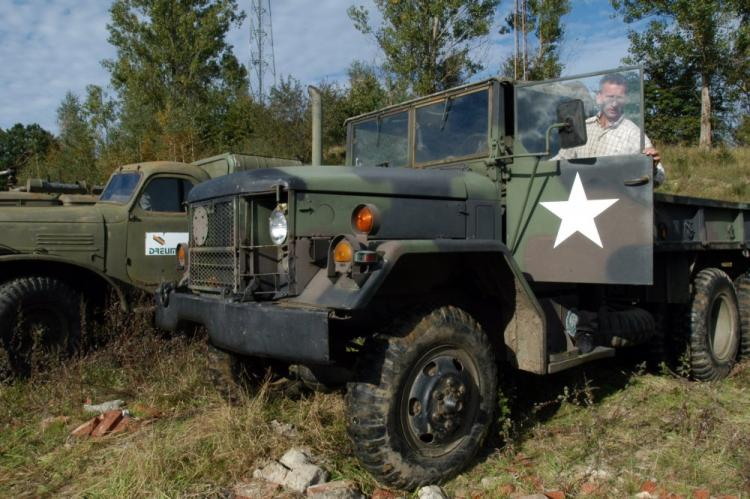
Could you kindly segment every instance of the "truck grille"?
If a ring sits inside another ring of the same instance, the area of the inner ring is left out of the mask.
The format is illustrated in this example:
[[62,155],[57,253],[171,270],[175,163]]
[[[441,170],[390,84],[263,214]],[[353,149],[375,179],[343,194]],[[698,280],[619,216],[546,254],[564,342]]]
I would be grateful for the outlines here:
[[[237,199],[216,201],[212,203],[195,205],[191,207],[189,267],[190,271],[189,278],[190,287],[199,290],[218,292],[226,290],[237,293],[239,285],[236,269],[237,265]],[[201,205],[208,213],[207,219],[208,227],[206,239],[202,246],[197,246],[194,240],[192,218],[194,212]]]
[[[188,284],[192,290],[210,293],[250,294],[253,299],[270,299],[288,294],[289,273],[288,268],[288,247],[281,248],[270,241],[267,227],[269,215],[278,203],[275,196],[262,195],[242,198],[222,199],[191,205],[189,217],[190,225],[189,275]],[[204,244],[196,245],[196,233],[193,220],[195,212],[200,208],[206,209],[205,221],[207,225]],[[282,262],[287,258],[287,266]]]

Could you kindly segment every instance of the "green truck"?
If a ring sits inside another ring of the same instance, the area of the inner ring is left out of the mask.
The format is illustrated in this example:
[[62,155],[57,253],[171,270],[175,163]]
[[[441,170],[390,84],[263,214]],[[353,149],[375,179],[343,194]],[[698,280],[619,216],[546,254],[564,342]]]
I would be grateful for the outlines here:
[[[656,360],[672,345],[686,345],[692,376],[700,381],[724,378],[741,355],[750,355],[749,205],[653,193],[655,162],[641,152],[647,143],[643,133],[642,75],[640,68],[621,68],[616,71],[542,82],[515,82],[494,77],[347,120],[347,165],[273,168],[233,174],[201,184],[189,194],[189,237],[184,277],[157,290],[157,324],[170,330],[189,323],[205,325],[210,339],[233,371],[272,359],[289,363],[302,378],[318,384],[347,383],[348,432],[359,460],[381,483],[404,489],[441,481],[465,468],[480,447],[492,423],[497,402],[498,366],[547,376],[584,363],[613,356],[618,349],[638,349]],[[590,148],[606,145],[604,134],[628,132],[629,148],[591,156]],[[594,128],[617,105],[624,120],[606,130]],[[604,83],[614,74],[621,94],[604,95]]]
[[34,369],[34,353],[70,353],[77,347],[86,310],[103,304],[107,296],[114,295],[126,310],[138,293],[151,293],[161,282],[173,280],[178,276],[174,256],[178,243],[187,241],[187,223],[184,204],[191,189],[200,182],[233,172],[289,164],[289,160],[226,153],[189,164],[174,162],[150,162],[122,166],[114,172],[99,196],[87,194],[90,189],[84,184],[63,184],[39,180],[29,180],[22,189],[0,192],[0,332],[6,359],[3,368],[6,375],[27,375]]

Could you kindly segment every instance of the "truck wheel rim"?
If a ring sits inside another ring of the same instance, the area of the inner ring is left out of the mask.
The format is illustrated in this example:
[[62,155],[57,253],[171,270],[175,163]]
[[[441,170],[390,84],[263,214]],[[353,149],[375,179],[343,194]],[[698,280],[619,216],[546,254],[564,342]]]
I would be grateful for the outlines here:
[[728,359],[732,355],[734,339],[736,328],[736,318],[732,310],[732,301],[723,293],[716,296],[712,304],[709,319],[709,339],[711,350],[716,358],[723,361]]
[[430,350],[421,357],[410,371],[405,384],[399,410],[402,430],[411,447],[424,455],[437,456],[445,454],[454,449],[469,432],[475,421],[478,413],[479,395],[477,367],[472,357],[460,348],[444,346]]

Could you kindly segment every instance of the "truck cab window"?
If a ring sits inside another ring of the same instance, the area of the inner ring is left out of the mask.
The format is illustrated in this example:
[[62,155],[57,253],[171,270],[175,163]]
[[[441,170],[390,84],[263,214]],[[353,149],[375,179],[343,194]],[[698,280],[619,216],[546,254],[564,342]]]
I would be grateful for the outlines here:
[[408,158],[408,113],[406,111],[386,116],[380,116],[354,125],[353,146],[355,165],[362,166],[402,167],[407,166]]
[[181,213],[186,211],[185,203],[187,196],[193,185],[189,180],[180,178],[157,178],[150,181],[139,198],[138,206],[145,211]]

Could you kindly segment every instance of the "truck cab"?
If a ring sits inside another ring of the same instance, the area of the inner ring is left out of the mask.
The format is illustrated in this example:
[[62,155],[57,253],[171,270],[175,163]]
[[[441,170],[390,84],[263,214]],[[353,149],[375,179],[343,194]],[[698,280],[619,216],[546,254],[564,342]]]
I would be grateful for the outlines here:
[[[637,348],[656,359],[664,352],[663,343],[690,337],[694,378],[706,380],[726,376],[740,354],[750,354],[750,335],[739,326],[749,312],[737,304],[749,300],[746,220],[748,205],[653,194],[656,165],[644,152],[642,72],[639,67],[542,82],[515,82],[495,77],[348,119],[346,166],[280,167],[234,174],[201,184],[188,195],[190,221],[186,273],[180,281],[161,286],[157,292],[157,324],[171,330],[187,323],[204,324],[219,358],[231,365],[216,372],[238,372],[236,364],[253,365],[269,359],[288,362],[303,379],[319,384],[347,382],[348,432],[364,465],[380,482],[403,489],[442,480],[458,472],[480,447],[492,419],[496,399],[497,364],[543,376],[613,355],[620,348]],[[691,322],[688,332],[672,332],[667,325],[689,314]]]

